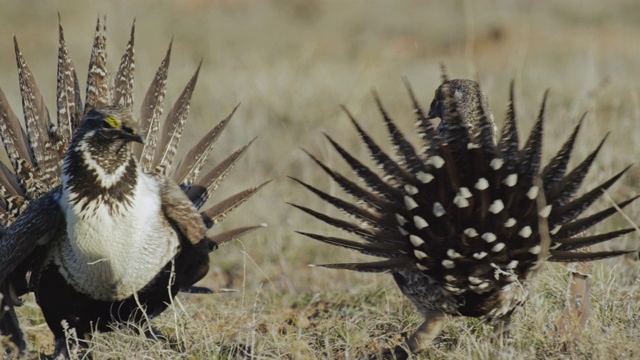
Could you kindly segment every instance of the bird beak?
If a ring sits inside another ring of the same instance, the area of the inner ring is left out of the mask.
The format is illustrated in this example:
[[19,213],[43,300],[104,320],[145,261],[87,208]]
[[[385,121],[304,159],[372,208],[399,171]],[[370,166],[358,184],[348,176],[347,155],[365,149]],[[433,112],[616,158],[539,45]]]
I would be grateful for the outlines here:
[[443,109],[443,101],[440,101],[436,99],[434,99],[431,104],[428,114],[427,118],[430,120],[436,118],[442,118],[441,113],[442,115]]
[[139,133],[135,134],[131,134],[130,138],[128,138],[132,141],[137,142],[141,144],[144,144],[145,137],[143,133]]
[[143,144],[144,144],[144,140],[145,138],[144,134],[136,129],[127,129],[130,131],[127,131],[123,129],[120,134],[120,138],[128,141],[137,142]]
[[427,116],[428,120],[439,118],[440,122],[437,127],[437,130],[441,135],[445,133],[446,130],[445,125],[443,118],[444,105],[444,101],[436,99],[435,98],[432,102]]
[[137,142],[141,144],[144,144],[145,137],[144,134],[140,133],[137,134],[133,135],[132,134],[131,141]]

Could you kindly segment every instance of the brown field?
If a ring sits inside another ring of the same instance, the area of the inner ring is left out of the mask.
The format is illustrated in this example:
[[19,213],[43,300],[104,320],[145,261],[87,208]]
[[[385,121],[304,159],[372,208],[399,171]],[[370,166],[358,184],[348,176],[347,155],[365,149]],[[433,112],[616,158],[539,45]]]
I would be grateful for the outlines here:
[[[82,80],[85,76],[96,16],[106,13],[111,71],[115,72],[134,18],[136,22],[137,100],[139,104],[172,36],[174,40],[167,100],[175,100],[202,58],[203,63],[185,135],[194,140],[241,103],[233,121],[218,141],[213,158],[217,161],[258,135],[256,142],[220,189],[214,201],[269,179],[275,180],[220,225],[221,230],[244,224],[267,223],[268,227],[229,244],[212,254],[212,270],[205,280],[206,286],[237,289],[237,293],[178,296],[175,306],[152,323],[177,341],[177,346],[150,340],[127,328],[94,337],[87,353],[97,359],[146,359],[167,358],[354,359],[398,345],[422,320],[388,275],[373,275],[307,267],[309,263],[353,261],[363,257],[309,240],[293,232],[299,230],[329,234],[336,232],[285,204],[291,201],[334,214],[338,212],[289,180],[286,175],[302,178],[337,196],[344,196],[300,149],[304,148],[345,173],[347,169],[321,134],[326,132],[363,159],[367,154],[338,104],[345,104],[381,143],[387,138],[370,91],[375,88],[404,133],[412,135],[413,121],[409,100],[401,79],[406,76],[426,107],[440,80],[439,62],[445,63],[452,77],[479,79],[500,124],[507,104],[509,80],[515,79],[521,137],[528,133],[545,89],[551,88],[545,127],[545,159],[559,148],[582,113],[588,111],[572,164],[582,160],[608,130],[612,132],[584,185],[594,186],[635,160],[640,151],[640,93],[640,3],[632,1],[428,1],[340,0],[190,1],[45,2],[0,2],[0,85],[17,113],[21,113],[12,39],[14,33],[48,104],[55,104],[57,12],[61,15],[68,47]],[[480,320],[448,318],[441,344],[422,357],[438,359],[640,358],[640,262],[630,256],[596,263],[592,280],[593,311],[585,331],[565,340],[550,335],[565,304],[567,268],[551,263],[537,276],[529,302],[515,314],[510,341],[496,341],[489,326]],[[28,338],[30,358],[52,353],[52,337],[34,300],[30,297],[19,313]],[[609,193],[610,199],[619,200],[639,193],[640,171],[636,165]],[[640,247],[637,232],[603,246],[616,249]],[[595,230],[616,229],[629,224],[618,214]],[[636,224],[640,219],[640,202],[624,209]],[[611,200],[603,199],[593,209],[603,209]]]

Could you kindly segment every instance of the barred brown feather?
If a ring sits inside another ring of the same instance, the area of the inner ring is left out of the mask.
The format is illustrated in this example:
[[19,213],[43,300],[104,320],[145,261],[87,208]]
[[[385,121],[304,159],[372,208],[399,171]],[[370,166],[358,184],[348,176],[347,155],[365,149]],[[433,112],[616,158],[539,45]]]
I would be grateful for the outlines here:
[[186,186],[190,186],[197,177],[205,162],[207,156],[211,151],[212,147],[235,113],[239,106],[238,104],[229,115],[214,127],[192,148],[186,156],[184,161],[175,169],[175,178],[177,179]]
[[236,164],[239,159],[245,154],[247,150],[255,140],[255,138],[248,143],[248,144],[232,153],[226,158],[219,163],[215,167],[195,181],[186,192],[189,197],[197,208],[201,208],[224,180]]
[[121,106],[131,110],[134,102],[133,92],[135,68],[135,53],[134,49],[135,43],[135,21],[134,21],[131,28],[130,37],[123,55],[117,72],[114,80],[114,84],[111,89],[112,93],[113,104]]
[[161,132],[161,136],[157,145],[152,165],[154,167],[160,167],[162,174],[167,174],[170,169],[177,151],[177,147],[186,123],[186,119],[189,112],[191,99],[198,77],[202,63],[201,61],[192,77],[174,104],[166,118]]
[[59,36],[58,59],[57,84],[57,125],[55,131],[55,147],[61,160],[63,157],[74,130],[79,124],[82,118],[83,109],[80,94],[79,83],[73,62],[69,56],[64,37],[64,33],[59,15]]
[[155,74],[154,78],[145,95],[142,106],[139,120],[141,128],[147,135],[144,146],[138,145],[134,146],[134,154],[139,157],[142,168],[146,171],[150,171],[159,135],[159,122],[164,109],[164,101],[166,93],[166,83],[167,79],[173,40],[171,40],[165,56]]
[[111,92],[109,89],[109,72],[107,68],[106,37],[106,17],[105,15],[102,29],[100,26],[100,21],[99,16],[97,20],[93,44],[89,64],[87,79],[85,106],[85,111],[91,108],[101,106],[107,106],[111,104]]

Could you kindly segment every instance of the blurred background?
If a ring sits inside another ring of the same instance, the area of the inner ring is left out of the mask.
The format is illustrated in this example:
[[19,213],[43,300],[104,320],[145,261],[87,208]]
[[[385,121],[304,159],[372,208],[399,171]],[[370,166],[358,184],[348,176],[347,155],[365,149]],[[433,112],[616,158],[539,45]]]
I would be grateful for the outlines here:
[[[387,140],[370,92],[374,89],[405,134],[414,141],[412,109],[401,78],[407,78],[426,108],[440,82],[440,63],[445,64],[450,77],[477,79],[485,91],[499,125],[507,105],[509,81],[515,80],[521,137],[527,135],[546,88],[551,88],[545,127],[545,158],[558,149],[582,113],[589,111],[572,164],[584,158],[608,130],[612,133],[587,181],[592,186],[635,161],[640,151],[640,98],[638,91],[640,52],[640,2],[628,0],[510,1],[340,0],[194,1],[47,1],[0,2],[0,85],[17,113],[21,113],[12,36],[16,38],[48,104],[55,104],[58,12],[64,26],[67,45],[82,83],[86,75],[96,18],[106,16],[110,69],[114,74],[134,20],[136,28],[136,97],[138,106],[172,38],[174,43],[166,102],[175,100],[202,59],[203,63],[184,137],[191,144],[240,103],[239,111],[218,141],[212,157],[218,161],[257,136],[257,140],[213,199],[217,200],[270,179],[275,180],[220,225],[221,230],[237,225],[267,223],[269,227],[224,247],[212,256],[213,268],[206,281],[208,286],[237,288],[239,293],[217,296],[216,300],[186,297],[187,304],[200,304],[196,312],[215,324],[215,334],[233,330],[208,314],[238,309],[232,316],[248,321],[247,327],[256,330],[256,313],[266,325],[266,339],[274,340],[271,319],[299,308],[319,301],[375,304],[383,290],[387,316],[407,315],[413,311],[386,277],[308,268],[307,263],[353,261],[357,255],[307,240],[292,231],[299,230],[329,234],[333,231],[288,206],[285,202],[303,204],[322,211],[337,214],[285,176],[296,176],[333,194],[344,196],[300,149],[306,149],[331,166],[349,173],[323,137],[324,131],[363,159],[367,154],[339,105],[344,104],[382,144]],[[623,284],[637,284],[637,267],[633,261],[617,259],[605,265],[602,277],[610,276],[612,267],[628,269],[614,274]],[[639,192],[637,168],[609,193],[616,201]],[[272,355],[313,354],[317,348],[302,340],[300,344],[279,352],[266,345],[262,350]],[[609,246],[618,248],[638,246],[637,235],[633,234]],[[640,204],[628,207],[632,220],[640,219]],[[627,224],[618,217],[606,225],[612,228]],[[420,318],[416,318],[397,326],[415,326]],[[39,328],[37,315],[32,315],[35,334]],[[362,300],[361,294],[374,294],[374,300]],[[325,340],[329,330],[318,329]],[[309,329],[296,321],[293,327]]]

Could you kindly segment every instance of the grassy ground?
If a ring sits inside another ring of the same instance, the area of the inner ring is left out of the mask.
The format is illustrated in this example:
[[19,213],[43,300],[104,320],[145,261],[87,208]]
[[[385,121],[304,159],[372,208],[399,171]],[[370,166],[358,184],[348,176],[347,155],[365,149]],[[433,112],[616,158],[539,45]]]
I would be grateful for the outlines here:
[[[305,179],[336,195],[341,194],[299,149],[305,148],[341,171],[346,169],[323,139],[322,132],[330,133],[347,148],[364,157],[365,151],[338,105],[345,104],[381,142],[386,137],[370,93],[373,87],[406,134],[412,132],[413,120],[401,77],[407,76],[426,107],[439,81],[439,62],[446,64],[452,77],[478,78],[500,123],[506,106],[508,81],[515,78],[522,135],[529,129],[545,88],[552,88],[545,132],[545,155],[555,152],[583,111],[589,111],[572,164],[584,158],[606,131],[612,132],[585,184],[593,186],[635,160],[640,151],[640,99],[636,79],[640,78],[639,5],[632,1],[379,1],[191,1],[177,2],[48,2],[26,1],[0,4],[0,49],[0,85],[19,114],[20,105],[11,37],[14,33],[48,103],[54,105],[57,40],[57,11],[61,14],[68,45],[82,80],[85,75],[96,15],[106,14],[112,72],[126,43],[131,22],[136,18],[137,97],[140,101],[172,36],[174,40],[168,99],[175,99],[201,59],[205,59],[193,100],[187,137],[196,138],[241,103],[238,113],[217,144],[214,156],[218,160],[258,135],[258,139],[221,190],[217,199],[269,179],[275,180],[221,225],[221,230],[242,224],[267,223],[269,227],[232,243],[212,255],[212,270],[205,280],[207,286],[236,288],[236,293],[207,296],[181,295],[172,309],[153,321],[155,325],[178,340],[176,346],[149,341],[128,328],[94,337],[89,353],[96,358],[223,358],[249,355],[257,358],[350,359],[397,345],[422,321],[411,305],[399,292],[389,277],[309,268],[307,263],[355,260],[358,256],[304,239],[292,231],[332,232],[284,203],[290,201],[335,213],[285,177],[289,175]],[[564,306],[566,268],[550,264],[537,278],[530,301],[516,315],[510,343],[493,340],[489,327],[481,321],[449,318],[442,343],[425,357],[461,359],[530,358],[601,358],[616,359],[640,357],[640,300],[639,263],[628,257],[596,263],[592,284],[593,313],[585,331],[564,342],[550,334]],[[19,312],[29,340],[30,356],[52,352],[51,335],[32,298]],[[634,168],[609,194],[618,200],[638,193],[640,170]],[[606,246],[614,249],[640,246],[637,233]],[[596,230],[614,229],[626,225],[619,215]],[[640,203],[625,210],[632,220],[640,219]],[[603,200],[595,208],[609,205]]]

